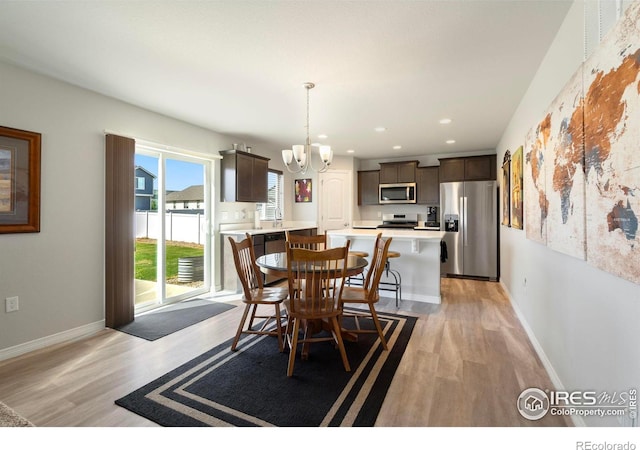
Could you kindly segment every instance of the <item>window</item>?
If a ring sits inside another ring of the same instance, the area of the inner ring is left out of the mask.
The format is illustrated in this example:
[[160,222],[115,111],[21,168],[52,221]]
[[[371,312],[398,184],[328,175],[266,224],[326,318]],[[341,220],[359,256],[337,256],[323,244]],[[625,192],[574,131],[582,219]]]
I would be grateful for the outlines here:
[[276,218],[276,210],[278,214],[279,219],[283,217],[283,173],[280,171],[269,169],[268,174],[268,202],[266,203],[258,204],[258,212],[259,210],[261,220],[272,220]]
[[145,178],[143,177],[136,177],[136,190],[144,190],[145,188]]

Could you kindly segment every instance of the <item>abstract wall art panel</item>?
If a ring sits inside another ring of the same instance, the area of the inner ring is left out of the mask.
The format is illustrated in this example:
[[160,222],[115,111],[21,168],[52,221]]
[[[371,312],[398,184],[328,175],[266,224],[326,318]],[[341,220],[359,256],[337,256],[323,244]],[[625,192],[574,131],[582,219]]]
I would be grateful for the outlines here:
[[585,64],[585,144],[587,261],[598,268],[636,283],[640,283],[640,236],[638,228],[638,218],[640,214],[640,1],[629,6],[624,16],[606,36]]

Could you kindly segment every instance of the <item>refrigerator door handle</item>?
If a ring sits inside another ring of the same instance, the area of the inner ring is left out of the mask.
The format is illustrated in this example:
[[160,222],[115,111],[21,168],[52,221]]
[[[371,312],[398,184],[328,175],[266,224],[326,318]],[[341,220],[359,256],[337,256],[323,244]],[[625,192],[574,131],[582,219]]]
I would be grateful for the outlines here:
[[464,246],[468,246],[468,234],[467,227],[468,229],[467,218],[467,198],[466,196],[462,198],[462,204],[463,210],[462,208],[463,222],[464,222],[463,227],[463,232]]
[[464,240],[464,236],[466,224],[465,225],[464,206],[464,197],[459,197],[459,214],[460,212],[459,221],[460,221],[459,225],[459,229],[462,233],[463,242],[461,243],[466,246],[466,240]]

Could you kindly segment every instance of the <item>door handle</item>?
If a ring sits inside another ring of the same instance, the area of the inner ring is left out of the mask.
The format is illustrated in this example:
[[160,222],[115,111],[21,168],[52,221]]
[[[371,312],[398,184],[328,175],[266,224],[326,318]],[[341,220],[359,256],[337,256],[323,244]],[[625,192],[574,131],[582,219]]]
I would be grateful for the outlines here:
[[467,219],[467,197],[464,197],[463,200],[463,221],[464,219],[463,232],[464,246],[468,246],[468,240]]

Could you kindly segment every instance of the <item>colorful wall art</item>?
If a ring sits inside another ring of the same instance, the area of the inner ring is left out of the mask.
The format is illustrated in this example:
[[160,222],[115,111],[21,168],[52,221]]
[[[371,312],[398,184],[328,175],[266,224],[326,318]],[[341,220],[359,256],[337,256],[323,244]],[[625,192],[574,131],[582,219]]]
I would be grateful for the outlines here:
[[584,103],[585,143],[587,261],[595,267],[640,284],[640,236],[638,232],[638,218],[640,211],[640,1],[629,6],[626,15],[603,40],[598,48],[585,63],[585,98]]
[[522,230],[523,228],[523,148],[521,145],[513,154],[511,160],[511,227]]
[[295,198],[295,202],[312,202],[312,179],[298,179],[294,181]]
[[507,226],[511,226],[511,217],[510,208],[511,204],[510,199],[510,183],[511,179],[510,170],[511,170],[510,165],[511,162],[510,157],[510,153],[507,149],[503,160],[502,173],[501,187],[502,205],[502,225]]
[[627,8],[624,16],[606,36],[588,60],[582,65],[553,102],[543,119],[527,135],[524,152],[524,211],[526,236],[555,250],[586,260],[595,267],[636,283],[640,283],[640,237],[638,233],[638,212],[640,208],[640,97],[640,2],[635,2]]

